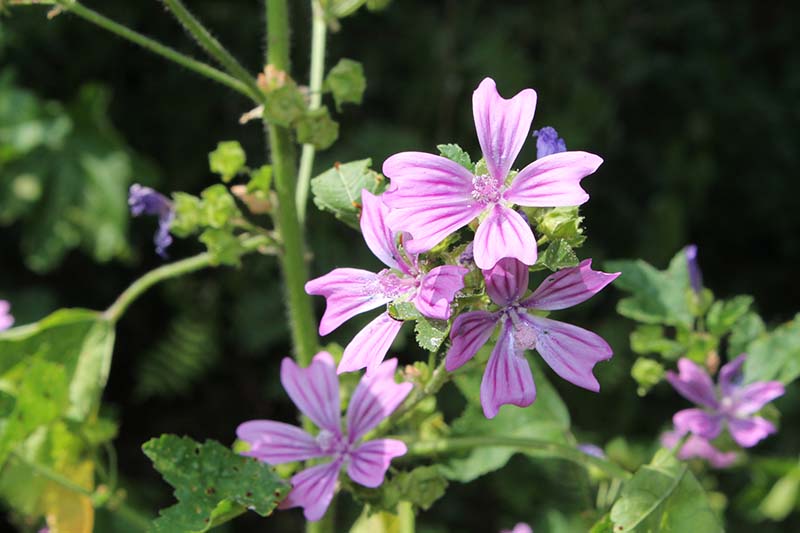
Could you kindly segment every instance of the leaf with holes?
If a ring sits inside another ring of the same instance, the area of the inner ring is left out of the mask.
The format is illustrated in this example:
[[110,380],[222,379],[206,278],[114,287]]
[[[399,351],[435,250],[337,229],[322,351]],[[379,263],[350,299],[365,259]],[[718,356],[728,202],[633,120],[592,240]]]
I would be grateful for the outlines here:
[[190,438],[167,434],[143,444],[143,450],[167,482],[174,487],[178,503],[162,511],[151,527],[152,533],[195,532],[206,532],[218,516],[230,514],[232,505],[251,509],[262,516],[268,516],[288,493],[288,484],[274,473],[272,467],[255,459],[241,456],[216,441],[209,440],[201,444]]

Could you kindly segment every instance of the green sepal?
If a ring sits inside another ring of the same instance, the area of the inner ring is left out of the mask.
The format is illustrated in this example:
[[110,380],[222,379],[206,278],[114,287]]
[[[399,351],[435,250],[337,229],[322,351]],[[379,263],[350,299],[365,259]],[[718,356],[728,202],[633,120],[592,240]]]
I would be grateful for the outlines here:
[[223,141],[219,142],[215,150],[209,153],[209,167],[212,173],[219,174],[223,182],[228,183],[238,173],[243,169],[246,163],[246,154],[238,141]]

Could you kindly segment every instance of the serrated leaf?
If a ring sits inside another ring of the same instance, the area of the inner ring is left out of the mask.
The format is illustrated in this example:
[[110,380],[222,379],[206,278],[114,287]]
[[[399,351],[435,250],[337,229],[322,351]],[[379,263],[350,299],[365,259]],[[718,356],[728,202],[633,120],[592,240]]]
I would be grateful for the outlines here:
[[525,208],[524,210],[531,221],[536,227],[535,235],[544,235],[550,241],[563,240],[573,248],[581,246],[585,240],[582,225],[583,217],[580,216],[578,207],[557,207],[553,208]]
[[152,439],[143,445],[143,451],[153,462],[154,466],[169,484],[175,488],[174,494],[179,503],[161,511],[151,529],[153,533],[202,532],[209,530],[212,517],[222,502],[226,501],[253,510],[261,516],[268,516],[288,492],[288,484],[277,476],[269,466],[255,459],[238,455],[218,442],[209,440],[201,444],[189,438],[163,434],[160,438]]
[[220,183],[209,187],[202,191],[201,196],[201,219],[204,225],[214,229],[224,228],[229,226],[233,218],[240,217],[241,213],[236,204],[235,200],[226,187]]
[[619,499],[612,508],[610,515],[616,531],[639,533],[680,532],[694,531],[708,533],[724,532],[719,519],[710,505],[705,491],[686,465],[674,458],[668,450],[659,450],[649,465],[642,466],[625,485]]
[[324,89],[331,92],[338,111],[343,103],[348,103],[361,104],[366,87],[366,80],[364,73],[363,66],[359,62],[346,58],[342,58],[329,72],[324,81]]
[[238,141],[224,141],[219,142],[215,150],[209,153],[209,167],[212,173],[219,174],[223,182],[228,182],[239,172],[243,169],[246,163],[246,155],[243,148]]
[[753,312],[749,312],[740,318],[736,323],[728,340],[728,354],[734,357],[740,354],[748,351],[748,346],[763,334],[765,333],[766,329],[765,325],[760,316]]
[[417,342],[421,348],[430,352],[436,352],[447,338],[449,327],[448,321],[437,320],[428,318],[421,315],[416,321],[415,330]]
[[[469,436],[490,435],[544,440],[566,444],[570,425],[569,413],[563,401],[536,364],[532,366],[537,392],[537,399],[531,406],[524,408],[508,405],[503,406],[496,417],[490,420],[485,417],[480,406],[480,374],[461,374],[454,381],[467,400],[467,406],[463,414],[452,423],[452,436]],[[482,447],[474,449],[464,457],[452,458],[441,466],[444,475],[451,479],[466,483],[492,471],[502,468],[518,450],[508,447]]]
[[793,320],[782,325],[751,343],[748,348],[748,355],[744,367],[744,382],[749,383],[759,381],[779,380],[786,384],[795,380],[800,374],[800,313]]
[[319,209],[333,213],[336,217],[355,229],[359,229],[358,219],[361,206],[361,193],[364,188],[376,195],[382,193],[386,185],[382,175],[370,169],[371,159],[364,159],[342,164],[337,164],[332,168],[324,172],[311,180],[311,189],[314,196],[314,201]]
[[439,144],[437,148],[441,156],[459,164],[471,172],[475,173],[475,165],[471,160],[469,154],[456,144]]
[[327,108],[323,106],[317,109],[310,110],[295,122],[295,128],[298,142],[305,144],[311,144],[318,150],[323,150],[331,146],[337,140],[339,133],[339,126],[337,122],[332,119]]
[[753,300],[752,296],[742,295],[729,300],[719,301],[714,302],[708,312],[706,319],[706,323],[709,330],[712,334],[720,336],[725,334],[733,327],[736,322],[748,312]]
[[264,108],[263,116],[266,121],[282,127],[288,127],[294,124],[303,116],[307,109],[305,99],[296,84],[292,82],[287,82],[282,86],[269,91]]
[[579,259],[567,241],[563,239],[557,239],[549,244],[536,263],[540,263],[552,271],[556,271],[564,268],[575,267],[580,263]]
[[644,261],[608,261],[605,269],[609,271],[619,271],[623,274],[615,281],[615,287],[631,293],[631,297],[622,299],[617,306],[617,311],[622,315],[640,322],[651,324],[679,325],[690,328],[694,319],[687,302],[686,293],[689,288],[688,271],[684,252],[680,251],[671,261],[669,268],[664,271],[660,271]]

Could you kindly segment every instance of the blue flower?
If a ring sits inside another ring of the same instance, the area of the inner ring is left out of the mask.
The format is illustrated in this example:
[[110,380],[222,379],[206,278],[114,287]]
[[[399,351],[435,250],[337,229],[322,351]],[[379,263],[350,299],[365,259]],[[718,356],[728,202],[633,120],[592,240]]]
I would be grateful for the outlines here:
[[154,242],[157,254],[163,258],[167,258],[166,249],[173,241],[169,231],[170,226],[175,217],[174,207],[171,201],[163,195],[150,188],[134,183],[130,188],[128,202],[132,216],[149,215],[156,215],[158,219],[158,228],[154,237]]
[[537,142],[536,146],[537,150],[537,159],[553,154],[567,151],[564,139],[559,137],[557,131],[551,127],[547,126],[533,132],[533,136],[537,137]]

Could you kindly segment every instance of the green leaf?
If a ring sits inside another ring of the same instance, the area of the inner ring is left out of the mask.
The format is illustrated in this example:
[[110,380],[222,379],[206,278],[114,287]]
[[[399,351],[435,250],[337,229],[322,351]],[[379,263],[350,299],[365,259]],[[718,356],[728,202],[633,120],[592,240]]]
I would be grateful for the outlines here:
[[250,180],[247,185],[247,193],[263,193],[264,197],[269,193],[271,186],[273,174],[272,167],[269,165],[264,165],[252,172]]
[[659,450],[650,464],[640,468],[631,480],[626,483],[619,499],[612,508],[610,516],[614,526],[614,531],[621,531],[639,533],[678,532],[701,531],[705,533],[723,532],[723,528],[716,514],[710,505],[706,494],[701,485],[684,464],[675,459],[668,450]]
[[734,324],[748,312],[753,300],[752,296],[742,295],[729,300],[719,301],[714,302],[709,310],[706,319],[707,326],[710,332],[715,335],[720,336],[730,331]]
[[305,100],[297,85],[293,82],[287,82],[282,86],[269,91],[264,108],[264,118],[267,122],[284,127],[288,127],[294,124],[303,116],[307,109]]
[[797,504],[800,491],[800,468],[794,468],[775,483],[759,506],[759,511],[765,516],[771,520],[776,521],[782,521],[794,510]]
[[554,208],[528,208],[524,209],[530,220],[536,225],[536,236],[544,236],[551,241],[562,239],[573,248],[581,246],[585,240],[582,225],[583,217],[579,216],[579,207],[558,207]]
[[410,471],[399,473],[375,489],[369,489],[357,485],[353,485],[354,496],[359,500],[369,505],[369,514],[382,512],[397,513],[397,504],[402,501],[409,502],[423,510],[428,510],[437,500],[443,496],[448,485],[448,481],[437,465],[418,467]]
[[217,148],[213,151],[209,153],[209,165],[211,172],[215,173],[220,175],[223,182],[228,183],[238,173],[243,169],[246,163],[246,156],[245,152],[238,141],[223,141],[218,143]]
[[795,380],[800,374],[800,313],[793,320],[778,327],[765,336],[759,338],[750,344],[744,367],[744,381],[748,383],[758,381],[778,380],[786,384]]
[[202,220],[204,225],[216,229],[229,227],[230,223],[233,218],[241,217],[241,213],[236,204],[236,201],[225,186],[221,184],[216,184],[207,188],[201,193],[202,203]]
[[245,251],[240,240],[233,235],[227,229],[217,229],[209,228],[202,232],[199,239],[206,247],[211,256],[210,264],[214,265],[221,265],[240,266],[241,262],[241,257]]
[[318,150],[323,150],[331,146],[337,140],[339,133],[339,126],[337,122],[332,119],[327,107],[321,107],[317,109],[310,110],[297,121],[295,125],[298,142],[305,144],[311,144]]
[[4,355],[0,360],[0,374],[8,380],[7,372],[20,373],[26,359],[34,357],[62,365],[69,385],[69,406],[66,416],[80,422],[96,412],[102,392],[107,380],[111,362],[114,339],[113,325],[96,312],[82,309],[62,309],[36,323],[0,333],[0,353]]
[[688,305],[686,294],[689,289],[688,273],[684,252],[680,251],[671,261],[669,268],[662,272],[642,260],[630,261],[610,261],[606,263],[606,271],[619,271],[623,274],[615,281],[615,287],[631,293],[632,296],[621,300],[617,306],[617,311],[622,315],[640,322],[652,324],[680,325],[690,329],[693,321],[693,317]]
[[654,353],[659,354],[666,359],[671,360],[677,359],[686,349],[681,343],[665,337],[665,331],[663,327],[658,325],[644,324],[639,324],[630,336],[631,349],[636,353],[643,355]]
[[373,11],[379,11],[384,9],[391,4],[392,0],[366,0],[366,5],[368,10]]
[[170,226],[170,232],[179,237],[187,237],[197,232],[202,227],[204,217],[202,201],[197,197],[186,193],[176,192],[172,196],[175,213],[175,217]]
[[311,187],[315,203],[319,209],[331,212],[338,218],[355,229],[359,229],[358,221],[361,207],[361,193],[363,188],[376,195],[382,193],[386,185],[382,175],[370,169],[371,159],[364,159],[342,164],[337,164],[332,168],[324,172],[311,180]]
[[579,266],[580,260],[566,240],[562,239],[557,239],[550,243],[540,257],[537,263],[542,265],[554,272],[564,268]]
[[358,62],[347,58],[343,58],[331,69],[325,79],[323,87],[325,91],[330,91],[333,96],[337,110],[340,110],[343,103],[348,103],[361,104],[366,87],[366,80],[364,74],[363,66]]
[[[528,438],[566,444],[570,425],[570,418],[566,407],[560,397],[541,371],[538,365],[532,365],[537,392],[537,397],[533,405],[524,408],[508,405],[502,407],[496,417],[490,420],[485,417],[480,406],[480,374],[469,373],[459,375],[454,381],[467,400],[467,406],[463,414],[452,423],[452,436],[500,435],[506,437]],[[482,447],[473,449],[464,457],[454,458],[441,465],[444,475],[453,480],[457,480],[465,483],[503,467],[517,450],[509,447]],[[542,456],[542,453],[526,452],[530,455]]]
[[416,321],[415,331],[417,342],[421,348],[430,352],[436,352],[447,338],[449,330],[449,325],[448,321],[431,319],[421,315]]
[[748,312],[737,321],[728,340],[728,354],[733,357],[748,351],[748,346],[766,331],[765,324],[759,315],[753,312]]
[[457,163],[473,173],[475,172],[475,165],[471,160],[469,154],[456,144],[441,144],[436,146],[440,154],[440,155],[452,161]]
[[269,515],[288,492],[288,484],[277,476],[269,466],[255,459],[238,455],[218,442],[209,440],[201,444],[189,438],[163,434],[160,438],[152,439],[143,445],[143,451],[153,462],[154,466],[175,490],[174,494],[179,503],[160,512],[151,529],[153,533],[204,532],[210,528],[212,517],[225,511],[229,503],[248,508],[263,516]]

